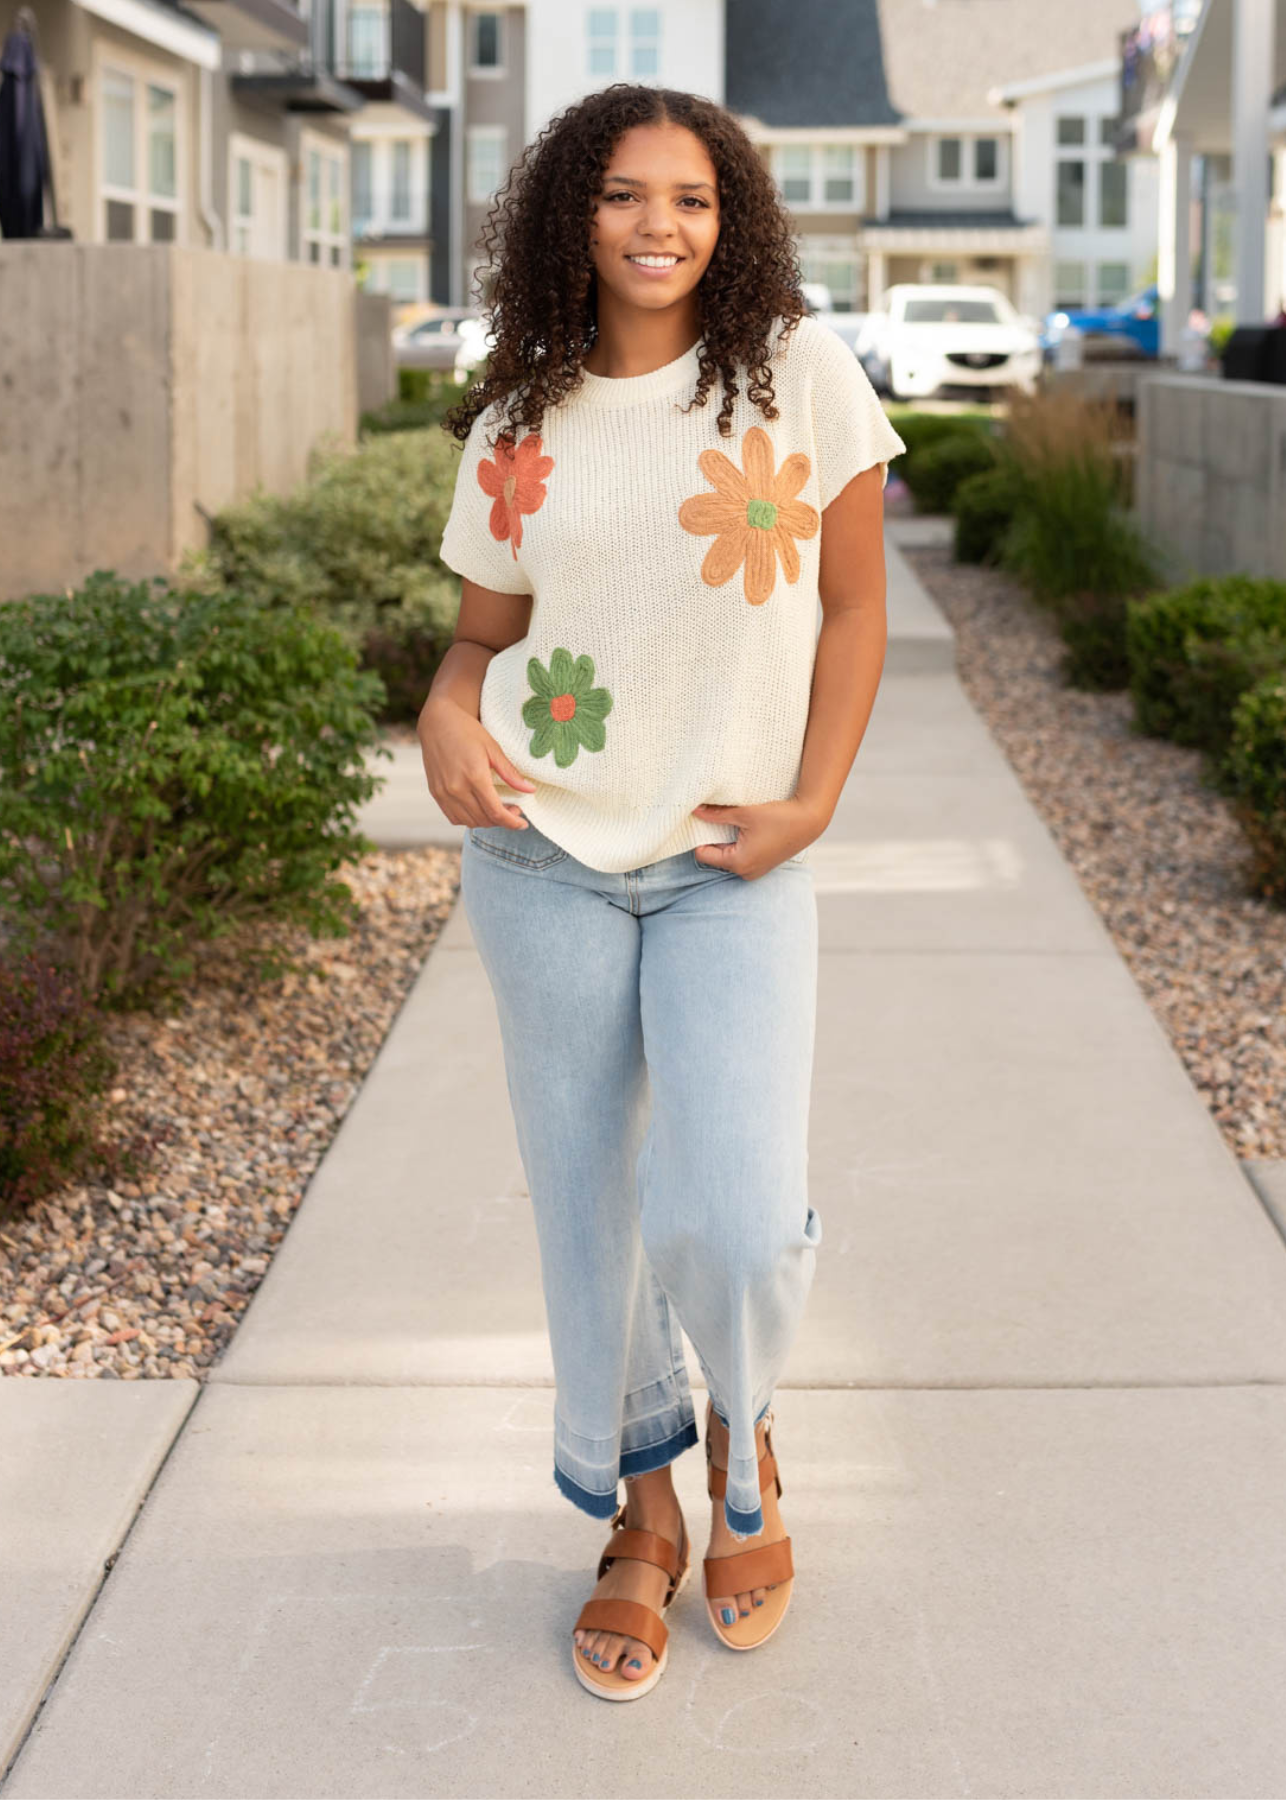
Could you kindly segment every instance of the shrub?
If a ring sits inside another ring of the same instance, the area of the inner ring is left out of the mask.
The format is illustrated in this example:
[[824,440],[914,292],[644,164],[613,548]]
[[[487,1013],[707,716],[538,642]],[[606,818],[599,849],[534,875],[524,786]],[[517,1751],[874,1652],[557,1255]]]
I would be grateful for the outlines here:
[[311,458],[309,483],[285,500],[262,492],[214,517],[207,549],[186,556],[179,580],[190,589],[206,592],[233,589],[269,607],[281,605],[312,611],[337,627],[364,662],[368,644],[377,662],[390,640],[400,646],[395,660],[406,676],[395,684],[397,705],[381,700],[380,718],[416,716],[454,631],[459,605],[459,581],[437,558],[459,459],[458,447],[439,429],[381,434],[364,441],[356,452],[323,450]]
[[98,1102],[115,1072],[115,1060],[103,1044],[103,1016],[74,982],[42,959],[30,956],[0,961],[0,1218],[73,1180],[109,1152],[97,1139]]
[[1087,400],[1063,387],[1030,396],[1017,392],[1011,398],[1004,449],[1022,471],[1024,501],[1003,541],[1001,559],[1057,617],[1066,647],[1064,673],[1071,684],[1091,688],[1124,687],[1129,671],[1125,647],[1125,602],[1157,586],[1161,576],[1157,555],[1124,507],[1128,478],[1122,456],[1118,409],[1110,402]]
[[1264,897],[1280,902],[1286,899],[1286,679],[1277,674],[1261,681],[1241,695],[1233,711],[1230,739],[1223,765],[1221,784],[1228,790],[1252,848],[1251,886]]
[[944,436],[921,450],[902,472],[913,497],[917,512],[943,513],[951,511],[957,489],[965,479],[996,467],[996,451],[989,437],[977,431],[964,431]]
[[965,477],[957,487],[952,505],[955,517],[954,556],[958,562],[987,563],[998,561],[1003,540],[1021,506],[1024,490],[1020,471],[1012,461],[1008,460]]
[[460,401],[479,374],[474,370],[465,384],[456,383],[450,371],[403,369],[399,371],[399,395],[380,408],[363,414],[360,423],[361,435],[412,429],[428,429],[439,425],[444,414]]
[[1286,669],[1286,583],[1239,574],[1222,577],[1204,577],[1130,605],[1125,637],[1137,729],[1221,756],[1229,744],[1234,708],[1243,693],[1273,671]]
[[[371,713],[382,692],[378,675],[359,672],[341,633],[293,609],[266,607],[237,593],[183,594],[158,581],[128,585],[108,571],[97,571],[78,592],[30,597],[0,609],[0,910],[20,949],[40,949],[73,974],[82,991],[121,1003],[167,989],[193,967],[192,947],[262,918],[302,923],[319,935],[344,936],[355,907],[347,885],[331,880],[334,869],[372,846],[351,828],[356,809],[378,786],[361,757],[379,738]],[[270,949],[256,964],[268,976],[292,965]]]

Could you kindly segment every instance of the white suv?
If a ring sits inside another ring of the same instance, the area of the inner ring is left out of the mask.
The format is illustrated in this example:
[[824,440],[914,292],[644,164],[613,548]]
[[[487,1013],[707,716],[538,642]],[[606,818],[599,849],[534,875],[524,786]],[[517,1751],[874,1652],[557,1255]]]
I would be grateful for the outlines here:
[[868,314],[855,349],[873,384],[895,400],[929,397],[945,384],[979,388],[1018,386],[1029,393],[1035,386],[1043,363],[1037,324],[1020,315],[999,288],[948,284],[894,284],[884,293],[879,310]]

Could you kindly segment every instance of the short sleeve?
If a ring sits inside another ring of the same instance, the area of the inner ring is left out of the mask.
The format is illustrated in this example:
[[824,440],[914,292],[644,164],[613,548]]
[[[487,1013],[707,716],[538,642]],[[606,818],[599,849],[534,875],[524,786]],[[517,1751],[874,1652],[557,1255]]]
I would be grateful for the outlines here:
[[825,509],[854,476],[878,462],[882,470],[882,486],[887,486],[889,461],[908,448],[895,431],[862,364],[847,343],[821,321],[809,320],[813,328],[813,358],[811,374],[811,406],[821,509]]
[[462,446],[452,502],[439,549],[439,560],[457,574],[495,591],[529,594],[533,588],[509,535],[509,522],[504,509],[483,486],[478,477],[482,463],[494,464],[494,449],[488,448],[487,437],[497,422],[494,407],[485,407],[473,420],[468,438]]

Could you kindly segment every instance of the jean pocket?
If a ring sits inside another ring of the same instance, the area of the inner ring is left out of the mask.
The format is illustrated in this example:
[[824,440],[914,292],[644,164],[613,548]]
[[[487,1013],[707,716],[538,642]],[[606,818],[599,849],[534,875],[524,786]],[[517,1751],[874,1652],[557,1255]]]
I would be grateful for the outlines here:
[[468,835],[471,844],[498,859],[534,870],[546,869],[566,859],[570,853],[557,844],[529,821],[525,830],[506,826],[470,827]]

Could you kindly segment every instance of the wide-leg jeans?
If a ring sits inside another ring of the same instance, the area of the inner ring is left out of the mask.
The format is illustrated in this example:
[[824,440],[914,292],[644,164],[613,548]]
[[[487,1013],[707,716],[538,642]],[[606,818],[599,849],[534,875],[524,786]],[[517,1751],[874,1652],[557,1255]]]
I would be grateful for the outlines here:
[[462,845],[461,900],[497,1005],[511,1108],[534,1214],[556,1386],[553,1415],[553,1478],[562,1493],[592,1516],[614,1513],[619,1479],[665,1465],[699,1440],[679,1325],[692,1341],[713,1406],[730,1429],[725,1521],[738,1539],[763,1531],[754,1427],[768,1409],[811,1288],[822,1222],[807,1198],[807,1145],[817,994],[817,909],[808,849],[753,880],[699,862],[691,850],[619,874],[595,870],[529,825],[470,827]]

